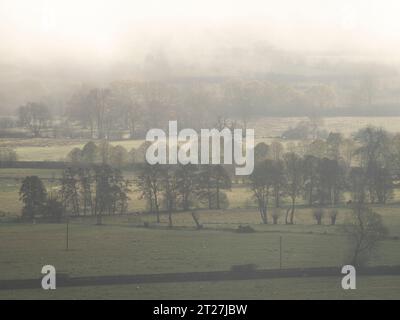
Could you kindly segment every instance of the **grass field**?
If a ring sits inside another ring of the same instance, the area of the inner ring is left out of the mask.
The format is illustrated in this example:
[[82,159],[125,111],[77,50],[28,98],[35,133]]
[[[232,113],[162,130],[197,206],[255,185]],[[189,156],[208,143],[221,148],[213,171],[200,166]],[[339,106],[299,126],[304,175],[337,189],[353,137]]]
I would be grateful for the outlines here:
[[[0,263],[1,279],[39,278],[41,267],[46,264],[54,265],[58,272],[67,273],[71,276],[87,276],[229,270],[233,265],[254,264],[259,268],[277,268],[279,264],[279,237],[282,236],[283,249],[282,262],[284,268],[299,267],[340,266],[345,263],[349,245],[341,231],[341,226],[329,226],[326,218],[322,226],[315,225],[309,208],[298,208],[295,225],[262,225],[257,211],[253,209],[235,209],[198,212],[205,229],[197,231],[189,213],[181,212],[173,215],[174,229],[167,229],[167,216],[161,215],[162,224],[156,225],[154,216],[146,214],[140,215],[103,217],[104,226],[96,226],[94,218],[77,218],[71,221],[69,229],[69,251],[65,251],[66,237],[66,224],[40,224],[0,223]],[[85,299],[169,299],[283,299],[389,299],[400,298],[400,277],[358,277],[358,290],[346,293],[340,287],[340,278],[328,277],[303,279],[299,278],[237,281],[157,284],[72,288],[61,288],[51,293],[35,290],[0,291],[0,299]],[[373,257],[373,265],[400,265],[400,259],[400,209],[393,205],[373,208],[381,214],[390,233],[387,239],[381,242],[378,253]],[[255,229],[256,233],[242,234],[234,232],[238,225],[249,224]],[[339,224],[345,220],[349,210],[342,208],[337,219]],[[144,221],[150,222],[151,228],[143,228]],[[241,192],[235,188],[233,192]]]
[[[0,263],[1,279],[34,278],[40,277],[40,268],[46,264],[53,264],[59,272],[64,272],[74,276],[82,276],[227,270],[233,265],[244,264],[254,264],[261,268],[277,268],[279,264],[279,236],[283,238],[283,267],[341,266],[345,261],[348,244],[341,232],[340,224],[344,222],[349,211],[345,208],[339,208],[338,226],[329,226],[329,220],[326,216],[322,226],[315,225],[311,209],[300,206],[296,211],[296,225],[262,225],[257,210],[251,207],[251,193],[240,186],[236,186],[227,192],[231,208],[224,210],[209,210],[199,211],[200,222],[204,225],[204,230],[196,231],[191,215],[185,211],[173,214],[174,227],[171,231],[167,227],[167,217],[163,215],[161,225],[155,225],[155,216],[147,214],[124,216],[104,217],[104,226],[96,226],[94,218],[75,218],[70,225],[70,251],[65,251],[66,226],[62,224],[40,224],[0,223]],[[398,298],[400,290],[399,277],[361,277],[357,292],[348,293],[339,288],[340,279],[327,277],[306,279],[275,279],[256,281],[230,281],[214,283],[151,284],[101,287],[63,288],[53,293],[31,290],[0,291],[0,299],[13,298],[38,298],[65,299],[97,298],[101,299],[116,298],[131,299],[162,298],[271,299],[311,299],[315,298],[338,299]],[[18,215],[22,206],[18,199],[18,189],[22,178],[26,175],[37,175],[45,179],[48,189],[57,187],[57,182],[51,182],[52,178],[61,176],[60,170],[38,169],[0,169],[1,186],[0,193],[1,211]],[[378,253],[373,259],[373,265],[400,265],[400,209],[397,203],[398,197],[390,205],[373,207],[382,215],[385,224],[389,229],[389,237],[381,243]],[[129,210],[144,210],[145,203],[137,199],[138,195],[132,192]],[[240,225],[250,225],[258,232],[250,234],[239,234],[233,231]],[[143,228],[144,221],[151,224],[152,228]]]
[[[176,224],[184,228],[136,228],[138,217],[106,217],[103,226],[96,226],[92,220],[75,220],[70,226],[70,251],[65,251],[66,226],[62,224],[0,224],[1,279],[38,278],[42,265],[53,264],[57,270],[75,276],[157,273],[226,270],[237,264],[254,264],[261,268],[279,268],[279,235],[283,240],[283,267],[342,266],[347,254],[347,242],[337,227],[298,224],[294,226],[257,224],[257,212],[237,210],[233,212],[202,212],[201,219],[208,222],[205,230],[195,231],[189,215],[182,213],[175,216]],[[327,277],[318,279],[279,279],[256,281],[230,281],[218,283],[150,284],[134,286],[95,287],[62,289],[51,295],[37,290],[23,290],[0,292],[0,298],[134,298],[213,298],[267,299],[278,298],[391,298],[400,297],[400,277],[386,277],[360,278],[359,290],[355,293],[347,294],[340,289],[340,279]],[[374,257],[373,265],[393,265],[400,264],[399,239],[392,236],[400,230],[400,222],[394,210],[383,210],[385,223],[391,227],[390,237],[381,243],[379,253]],[[254,221],[253,225],[258,232],[249,234],[240,234],[231,231],[243,220]],[[299,213],[299,221],[308,220],[305,210]]]

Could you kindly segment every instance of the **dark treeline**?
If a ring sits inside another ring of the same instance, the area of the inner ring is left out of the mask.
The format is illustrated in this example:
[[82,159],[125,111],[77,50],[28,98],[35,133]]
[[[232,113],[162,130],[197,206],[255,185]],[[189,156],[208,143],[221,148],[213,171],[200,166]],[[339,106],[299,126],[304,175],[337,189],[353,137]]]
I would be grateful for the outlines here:
[[172,226],[172,213],[178,210],[188,210],[201,207],[205,207],[209,209],[218,209],[227,208],[229,203],[226,195],[223,191],[231,188],[231,179],[226,169],[221,165],[167,165],[150,165],[142,163],[137,176],[134,180],[124,179],[120,169],[114,168],[107,164],[96,164],[86,168],[74,167],[66,168],[63,172],[57,191],[48,192],[41,179],[36,176],[26,177],[22,182],[20,193],[24,206],[22,213],[24,219],[31,220],[37,217],[43,217],[59,221],[66,215],[81,216],[92,215],[97,217],[97,222],[101,225],[101,216],[126,213],[130,191],[137,191],[140,199],[146,200],[148,212],[156,214],[157,222],[160,222],[160,212],[167,212],[169,217],[169,225]]
[[[285,147],[277,141],[268,145],[260,142],[255,149],[255,169],[249,177],[235,177],[231,166],[215,165],[148,165],[143,161],[135,164],[135,177],[131,180],[124,178],[119,163],[110,161],[110,145],[103,141],[99,145],[89,141],[80,151],[80,161],[86,165],[80,167],[79,162],[73,167],[64,170],[57,195],[65,211],[75,215],[95,215],[125,213],[127,209],[128,194],[130,190],[138,191],[141,198],[146,200],[148,211],[155,214],[159,223],[161,211],[169,213],[169,224],[172,225],[172,213],[178,210],[188,211],[199,208],[218,209],[229,207],[228,199],[224,191],[231,188],[232,180],[251,190],[263,223],[277,223],[282,214],[286,224],[295,224],[295,209],[300,204],[315,208],[314,217],[319,225],[324,214],[324,208],[328,210],[331,223],[335,225],[338,206],[344,203],[360,203],[385,204],[393,198],[393,192],[399,178],[400,166],[400,135],[391,136],[382,129],[368,127],[357,132],[352,139],[346,139],[337,133],[330,133],[326,140],[317,139],[309,143],[289,144]],[[24,212],[36,212],[28,208]]]
[[87,215],[91,214],[97,217],[98,224],[101,224],[101,217],[106,214],[125,213],[127,208],[129,186],[129,182],[124,179],[120,171],[107,165],[95,165],[90,168],[68,168],[64,170],[60,183],[60,186],[57,191],[51,190],[50,194],[40,178],[36,176],[28,176],[22,182],[20,190],[20,198],[24,205],[22,213],[22,217],[27,220],[31,220],[37,217],[44,217],[56,221],[60,221],[66,215]]

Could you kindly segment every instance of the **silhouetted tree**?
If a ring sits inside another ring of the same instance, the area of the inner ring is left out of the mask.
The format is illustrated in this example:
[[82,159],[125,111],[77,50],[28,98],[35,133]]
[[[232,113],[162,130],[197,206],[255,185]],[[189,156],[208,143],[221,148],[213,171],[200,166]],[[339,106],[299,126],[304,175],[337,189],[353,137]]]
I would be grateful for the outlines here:
[[65,169],[62,176],[61,181],[61,188],[59,192],[61,197],[62,202],[66,211],[71,211],[75,215],[79,215],[80,213],[79,185],[79,180],[78,171],[74,168],[68,167],[70,168]]
[[160,223],[160,202],[162,187],[162,181],[163,169],[161,165],[151,165],[146,163],[141,166],[140,171],[138,175],[137,188],[140,193],[140,198],[146,199],[148,203],[150,208],[150,212],[155,212],[157,217],[157,223]]
[[50,111],[46,106],[42,104],[29,102],[24,106],[19,107],[18,112],[18,120],[20,125],[31,131],[34,137],[39,137],[42,129],[48,126],[51,119]]
[[102,224],[102,215],[107,214],[123,213],[126,211],[128,198],[129,185],[123,178],[119,169],[114,169],[108,165],[101,164],[94,167],[95,174],[94,178],[96,186],[95,197],[95,214],[97,217],[97,224]]
[[92,141],[87,142],[82,149],[81,157],[83,162],[90,164],[92,164],[96,162],[98,155],[99,150],[98,149],[97,145]]
[[57,195],[51,193],[47,200],[45,205],[43,215],[51,219],[55,222],[60,223],[62,219],[65,214],[65,210],[64,206],[62,202]]
[[287,210],[285,221],[286,224],[294,224],[294,216],[296,200],[299,195],[303,189],[303,171],[304,163],[302,159],[297,155],[293,153],[288,153],[283,156],[284,162],[285,184],[285,188],[286,194],[291,198],[290,221],[288,217],[289,210]]
[[256,164],[252,174],[249,177],[250,183],[250,187],[257,202],[259,212],[263,223],[266,224],[268,223],[268,215],[267,213],[269,196],[270,196],[272,185],[272,180],[270,174],[274,167],[272,160],[266,160],[257,164]]
[[176,209],[178,194],[178,181],[176,173],[176,167],[169,167],[164,170],[161,177],[162,181],[163,194],[166,208],[168,215],[168,223],[169,227],[173,227],[172,214]]
[[310,155],[306,155],[304,159],[304,169],[303,173],[304,187],[304,195],[308,205],[312,206],[314,201],[317,190],[318,183],[318,166],[319,162],[318,158]]
[[270,173],[270,176],[272,184],[272,189],[274,201],[275,208],[279,208],[280,206],[281,197],[285,186],[285,179],[286,177],[284,173],[284,164],[282,160],[275,160],[272,162],[273,168]]
[[176,172],[178,183],[178,191],[180,195],[183,210],[189,210],[192,201],[195,194],[198,182],[199,177],[198,170],[198,166],[191,164],[185,165],[179,165]]
[[200,200],[206,200],[208,205],[209,209],[215,208],[217,209],[221,209],[222,198],[223,192],[222,194],[221,190],[226,190],[231,188],[231,179],[228,173],[222,165],[201,165],[200,168],[199,177],[197,187],[197,194]]
[[348,237],[351,251],[350,263],[355,266],[359,266],[367,263],[372,254],[377,247],[378,243],[386,236],[387,230],[383,224],[382,220],[379,214],[378,214],[369,208],[364,204],[360,203],[356,203],[353,207],[352,213],[348,222],[344,225],[345,231]]
[[46,204],[47,196],[47,192],[45,187],[42,181],[39,177],[35,176],[26,176],[22,182],[19,193],[20,199],[24,205],[22,211],[22,216],[24,219],[33,220],[35,216],[43,214]]

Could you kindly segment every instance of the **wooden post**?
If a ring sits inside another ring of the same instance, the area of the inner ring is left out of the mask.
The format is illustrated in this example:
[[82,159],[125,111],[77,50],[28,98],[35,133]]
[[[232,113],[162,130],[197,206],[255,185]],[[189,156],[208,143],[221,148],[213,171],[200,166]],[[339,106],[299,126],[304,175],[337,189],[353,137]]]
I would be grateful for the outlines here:
[[282,236],[280,236],[279,239],[279,250],[280,254],[279,261],[279,268],[282,269]]
[[68,252],[69,248],[69,216],[67,216],[66,234],[66,249]]

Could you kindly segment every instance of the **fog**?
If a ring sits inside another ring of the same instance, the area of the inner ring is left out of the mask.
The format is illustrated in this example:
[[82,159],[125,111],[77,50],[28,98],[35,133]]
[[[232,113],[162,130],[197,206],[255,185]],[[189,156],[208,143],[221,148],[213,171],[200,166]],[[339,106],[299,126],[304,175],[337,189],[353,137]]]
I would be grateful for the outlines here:
[[349,0],[328,1],[312,0],[292,1],[288,0],[274,1],[251,0],[245,1],[221,0],[217,1],[163,0],[136,1],[120,0],[42,0],[38,1],[18,0],[0,0],[0,109],[10,109],[28,99],[33,99],[45,95],[55,95],[81,83],[103,84],[122,79],[167,79],[177,77],[251,77],[257,74],[297,74],[306,75],[318,73],[364,73],[372,70],[392,74],[398,68],[400,21],[397,16],[400,8],[400,2],[393,0]]

